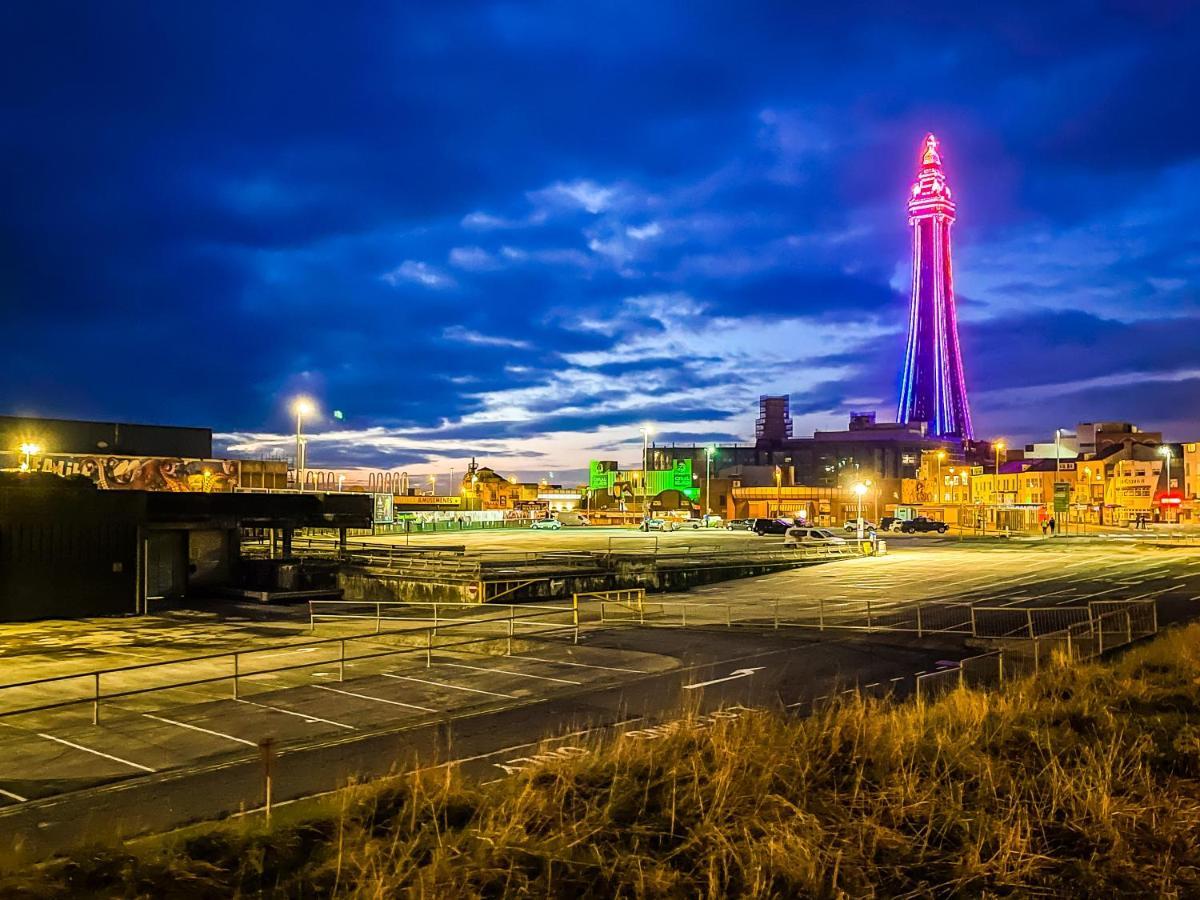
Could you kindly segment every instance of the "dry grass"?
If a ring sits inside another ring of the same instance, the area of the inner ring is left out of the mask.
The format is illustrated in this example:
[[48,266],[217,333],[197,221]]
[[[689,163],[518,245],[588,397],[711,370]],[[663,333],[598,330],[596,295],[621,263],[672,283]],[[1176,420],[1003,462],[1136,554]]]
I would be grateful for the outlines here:
[[1050,672],[997,695],[962,690],[926,707],[854,699],[802,720],[762,711],[703,727],[683,727],[654,742],[620,739],[481,789],[450,774],[349,789],[337,814],[267,832],[256,826],[215,826],[164,851],[139,855],[95,850],[0,883],[0,895],[281,896],[563,897],[1200,896],[1200,625],[1134,650],[1116,663]]

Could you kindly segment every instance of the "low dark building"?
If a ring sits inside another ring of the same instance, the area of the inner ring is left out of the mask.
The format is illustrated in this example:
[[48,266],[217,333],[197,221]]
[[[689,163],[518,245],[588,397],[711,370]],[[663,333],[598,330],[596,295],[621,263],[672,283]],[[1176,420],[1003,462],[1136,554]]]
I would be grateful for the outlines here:
[[139,424],[18,416],[0,416],[0,450],[15,451],[23,444],[36,444],[44,452],[59,454],[91,454],[208,459],[212,457],[212,430],[207,428]]
[[372,497],[361,494],[300,494],[188,493],[98,490],[88,479],[32,474],[0,474],[0,621],[134,614],[146,611],[151,599],[183,597],[238,584],[242,575],[241,534],[244,528],[270,529],[282,534],[285,551],[296,528],[371,528]]

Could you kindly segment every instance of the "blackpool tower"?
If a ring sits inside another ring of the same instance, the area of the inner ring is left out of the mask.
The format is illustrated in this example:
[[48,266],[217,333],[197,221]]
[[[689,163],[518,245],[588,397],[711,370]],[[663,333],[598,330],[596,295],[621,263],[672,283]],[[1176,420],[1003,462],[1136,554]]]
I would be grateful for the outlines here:
[[956,210],[943,170],[938,140],[930,133],[922,144],[919,171],[908,202],[909,222],[912,229],[913,253],[911,296],[908,337],[897,417],[899,423],[924,421],[933,436],[971,440],[973,435],[965,384],[957,325],[955,297],[953,287],[950,234]]

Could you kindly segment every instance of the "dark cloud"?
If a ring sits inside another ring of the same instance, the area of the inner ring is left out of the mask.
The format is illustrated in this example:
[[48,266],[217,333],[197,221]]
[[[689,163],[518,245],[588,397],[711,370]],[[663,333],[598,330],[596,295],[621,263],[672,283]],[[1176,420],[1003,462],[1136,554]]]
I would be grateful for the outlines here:
[[[1114,251],[1086,243],[1107,224],[1139,221],[1143,193],[1156,189],[1160,209],[1197,208],[1200,124],[1187,105],[1200,89],[1194,46],[1200,12],[1191,4],[1007,4],[969,17],[958,3],[866,4],[860,13],[808,4],[446,4],[338,8],[304,2],[103,7],[52,3],[11,5],[0,16],[0,326],[9,338],[0,357],[0,406],[47,414],[210,424],[220,431],[287,430],[286,398],[301,389],[346,412],[345,428],[389,427],[462,442],[462,454],[486,440],[632,425],[646,415],[687,435],[718,434],[754,373],[730,373],[719,333],[681,344],[682,320],[753,319],[768,338],[773,317],[901,327],[906,299],[892,287],[909,251],[903,206],[921,134],[941,134],[960,206],[959,277],[1003,239],[1012,278],[975,303],[963,298],[968,384],[981,395],[1110,374],[1179,369],[1190,352],[1197,244],[1185,226],[1147,227]],[[891,335],[834,356],[787,361],[799,370],[824,363],[850,367],[849,378],[797,392],[796,411],[822,415],[863,397],[893,397],[903,336]],[[1112,308],[1045,313],[1060,298],[1116,285],[1139,305],[1166,297],[1171,319],[1126,321]],[[1024,259],[1013,235],[1060,236],[1073,228],[1072,269]],[[528,417],[457,425],[521,388]],[[422,453],[339,447],[336,459],[419,466]],[[611,380],[610,392],[561,378],[584,352],[599,355],[585,373]],[[667,317],[627,300],[650,295],[676,297]],[[1042,430],[1051,425],[1031,410],[1003,427]],[[1072,402],[1108,410],[1100,388],[1083,390]],[[634,342],[659,348],[631,361],[612,353]]]

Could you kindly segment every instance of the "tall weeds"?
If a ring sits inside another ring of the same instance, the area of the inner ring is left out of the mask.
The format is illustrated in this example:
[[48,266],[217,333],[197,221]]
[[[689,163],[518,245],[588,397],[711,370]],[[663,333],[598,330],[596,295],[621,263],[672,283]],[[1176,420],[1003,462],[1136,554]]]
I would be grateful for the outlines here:
[[255,828],[215,827],[164,852],[140,855],[95,850],[7,880],[0,892],[49,897],[66,893],[130,896],[326,895],[451,897],[550,896],[561,897],[1200,896],[1200,627],[1194,626],[1135,650],[1114,664],[1050,671],[993,695],[961,690],[927,706],[854,698],[801,719],[764,711],[713,721],[692,719],[660,740],[617,739],[592,747],[589,755],[553,761],[483,788],[447,772],[347,790],[340,810],[322,819],[268,832]]

